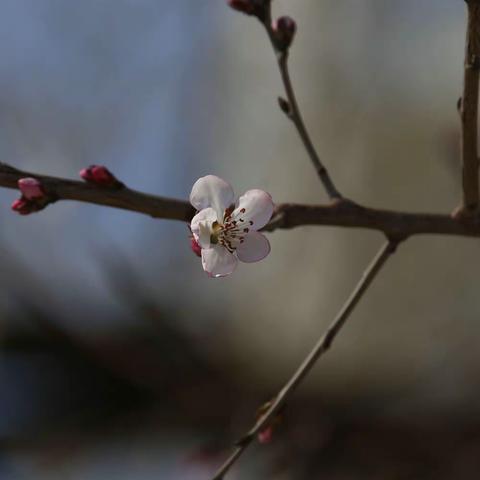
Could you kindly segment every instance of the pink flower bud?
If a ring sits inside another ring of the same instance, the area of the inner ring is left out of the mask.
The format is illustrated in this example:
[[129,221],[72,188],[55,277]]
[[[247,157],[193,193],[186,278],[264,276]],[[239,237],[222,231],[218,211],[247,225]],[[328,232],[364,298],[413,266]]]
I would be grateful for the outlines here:
[[296,22],[292,18],[287,16],[284,16],[277,19],[272,25],[272,29],[275,35],[276,46],[282,51],[286,51],[291,45],[297,29]]
[[45,192],[42,185],[40,181],[34,178],[21,178],[18,182],[18,186],[22,194],[26,199],[31,200],[39,199],[45,197]]
[[14,201],[11,206],[11,209],[21,215],[26,215],[36,211],[35,204],[27,199],[23,197]]
[[[262,430],[258,432],[257,436],[258,440],[261,444],[267,444],[271,442],[273,438],[274,427],[275,428],[282,422],[283,418],[283,412],[285,405],[281,406],[279,411],[276,412],[267,425]],[[270,400],[262,405],[257,411],[257,421],[261,420],[268,412],[272,405],[273,400]]]
[[198,243],[193,236],[190,239],[190,245],[193,252],[199,257],[201,257],[201,247]]
[[271,442],[272,441],[273,433],[273,428],[272,426],[268,426],[263,430],[258,433],[258,439],[261,444],[267,444]]
[[271,0],[228,0],[227,2],[229,6],[233,9],[241,12],[247,15],[252,15],[258,17],[262,22],[265,17],[267,4]]
[[87,182],[99,185],[106,186],[120,186],[121,184],[111,172],[104,166],[92,165],[87,168],[82,169],[79,173],[81,177]]
[[91,174],[90,167],[88,168],[84,168],[79,171],[79,175],[83,180],[88,182],[91,181]]

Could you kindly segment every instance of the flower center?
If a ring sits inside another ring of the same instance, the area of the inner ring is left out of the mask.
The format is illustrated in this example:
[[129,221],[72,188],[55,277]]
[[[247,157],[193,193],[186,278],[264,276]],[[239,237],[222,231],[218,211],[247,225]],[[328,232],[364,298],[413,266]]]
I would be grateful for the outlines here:
[[211,241],[212,244],[219,244],[223,246],[231,253],[235,251],[239,245],[243,243],[245,238],[245,235],[249,233],[250,229],[247,225],[252,226],[254,221],[245,221],[241,216],[246,213],[246,209],[244,207],[233,217],[233,208],[229,208],[225,210],[223,221],[223,225],[218,222],[214,222],[212,226]]

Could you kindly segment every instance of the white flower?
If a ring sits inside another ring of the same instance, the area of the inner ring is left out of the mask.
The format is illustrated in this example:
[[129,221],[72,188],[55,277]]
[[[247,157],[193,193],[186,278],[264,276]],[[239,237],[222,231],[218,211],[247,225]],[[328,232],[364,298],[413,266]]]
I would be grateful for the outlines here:
[[190,196],[190,202],[199,211],[191,221],[191,232],[201,248],[202,265],[205,271],[212,277],[221,277],[231,274],[235,268],[239,260],[247,263],[256,262],[266,257],[270,251],[270,245],[268,239],[262,234],[257,231],[267,224],[273,213],[274,206],[271,196],[267,193],[259,189],[249,190],[234,203],[234,193],[230,184],[215,175],[208,175],[197,180],[193,186]]

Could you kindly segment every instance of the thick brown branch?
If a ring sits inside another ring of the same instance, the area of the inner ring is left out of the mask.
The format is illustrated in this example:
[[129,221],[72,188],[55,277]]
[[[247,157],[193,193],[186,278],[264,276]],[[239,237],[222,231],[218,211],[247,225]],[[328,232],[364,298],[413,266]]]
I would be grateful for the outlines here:
[[365,271],[357,285],[326,332],[320,339],[295,372],[271,403],[268,409],[244,437],[240,440],[231,455],[217,472],[212,480],[223,480],[225,475],[255,438],[257,434],[269,425],[275,415],[279,411],[313,367],[317,361],[331,346],[335,338],[346,322],[360,300],[368,289],[372,282],[387,260],[395,251],[397,246],[397,242],[387,242],[381,248]]
[[480,2],[476,0],[468,0],[468,21],[465,54],[463,95],[461,105],[461,122],[462,126],[461,149],[463,176],[463,213],[467,215],[474,213],[478,210],[479,195],[478,160],[477,142],[478,138],[478,112],[480,57]]
[[194,213],[193,207],[187,202],[179,200],[146,194],[125,187],[121,188],[112,188],[97,186],[83,182],[42,175],[18,170],[0,162],[0,186],[17,189],[17,183],[20,178],[33,177],[41,181],[48,195],[57,200],[73,200],[138,212],[157,218],[186,221],[190,221]]
[[[455,220],[449,215],[421,213],[409,213],[369,208],[344,200],[338,200],[329,205],[307,205],[287,203],[277,205],[272,219],[264,230],[271,231],[310,225],[332,226],[376,230],[384,233],[388,238],[403,239],[416,234],[430,234],[480,237],[480,224],[473,219]],[[127,188],[108,188],[95,186],[87,183],[21,171],[4,164],[0,163],[0,187],[16,189],[18,180],[25,177],[34,177],[41,181],[49,195],[58,200],[73,200],[128,210],[159,218],[189,222],[195,211],[187,201],[146,194]]]
[[309,225],[319,225],[369,229],[381,231],[389,238],[400,239],[405,239],[413,235],[426,234],[451,235],[473,237],[480,237],[480,224],[473,219],[454,220],[450,215],[425,213],[410,213],[364,207],[348,201],[341,201],[326,205],[279,204],[270,223],[264,230],[271,231],[280,228],[291,228]]

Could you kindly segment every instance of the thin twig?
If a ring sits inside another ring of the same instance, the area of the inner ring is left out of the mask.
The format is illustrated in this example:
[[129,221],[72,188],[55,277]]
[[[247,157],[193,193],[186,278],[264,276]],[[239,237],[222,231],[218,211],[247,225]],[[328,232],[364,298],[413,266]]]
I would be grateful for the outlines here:
[[256,437],[258,433],[268,426],[276,414],[286,402],[319,359],[330,347],[352,312],[390,256],[395,252],[398,242],[389,240],[383,245],[363,274],[359,282],[324,335],[319,339],[317,343],[275,398],[268,409],[249,431],[237,444],[231,455],[214,476],[211,480],[222,480],[226,474]]
[[466,39],[464,71],[464,80],[463,95],[460,108],[462,129],[461,144],[461,151],[463,175],[463,198],[462,213],[469,215],[477,212],[479,199],[478,156],[477,144],[478,140],[478,111],[479,89],[480,57],[480,2],[476,0],[467,0],[468,8],[468,23]]
[[288,65],[288,52],[284,52],[277,56],[280,71],[284,85],[290,108],[289,117],[296,127],[301,139],[319,177],[330,199],[341,199],[342,196],[335,186],[326,168],[321,161],[307,130],[297,103],[295,95],[291,82]]
[[[289,229],[304,226],[328,226],[369,229],[378,231],[390,238],[404,239],[414,235],[425,234],[462,236],[467,237],[480,237],[480,223],[473,218],[457,220],[446,214],[412,213],[370,208],[343,200],[327,205],[310,205],[287,203],[277,205],[271,221],[263,230],[270,232],[280,229]],[[194,209],[187,201],[147,194],[127,188],[112,188],[96,186],[83,182],[32,173],[19,170],[0,162],[0,187],[18,189],[17,183],[20,178],[31,177],[37,178],[56,201],[71,200],[118,208],[148,215],[157,218],[189,222],[194,214]]]
[[322,162],[314,146],[309,133],[307,129],[297,102],[295,92],[290,77],[288,62],[288,58],[289,54],[288,49],[280,50],[277,47],[271,21],[271,10],[269,3],[263,23],[275,52],[288,103],[288,116],[295,126],[310,159],[328,195],[331,200],[337,200],[342,198],[342,196],[334,184],[326,168]]

